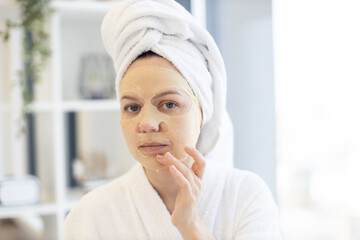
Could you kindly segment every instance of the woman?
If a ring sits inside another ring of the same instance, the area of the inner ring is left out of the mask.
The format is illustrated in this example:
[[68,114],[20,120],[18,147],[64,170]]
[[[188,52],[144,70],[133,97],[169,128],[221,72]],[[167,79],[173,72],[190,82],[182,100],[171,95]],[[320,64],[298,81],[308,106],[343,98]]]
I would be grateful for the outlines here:
[[168,0],[124,0],[108,12],[103,21],[102,28],[102,35],[105,47],[113,59],[117,74],[116,89],[121,108],[121,123],[124,136],[131,153],[138,162],[128,173],[84,196],[79,203],[68,215],[63,230],[63,239],[280,239],[277,222],[277,209],[270,192],[262,180],[254,174],[229,167],[232,160],[232,140],[231,123],[225,108],[226,86],[226,76],[222,58],[216,45],[206,30],[200,26],[188,12],[175,2]]

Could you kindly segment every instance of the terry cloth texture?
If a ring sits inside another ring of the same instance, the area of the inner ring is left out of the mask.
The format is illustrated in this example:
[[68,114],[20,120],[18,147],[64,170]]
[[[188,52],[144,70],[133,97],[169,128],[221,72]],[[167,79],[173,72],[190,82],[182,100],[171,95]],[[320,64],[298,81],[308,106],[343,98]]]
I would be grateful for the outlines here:
[[[163,202],[148,180],[141,165],[137,163],[128,173],[97,189],[84,196],[68,215],[63,228],[62,240],[81,240],[122,239],[143,240],[147,239],[162,240],[182,239],[181,235],[171,222],[171,216]],[[278,211],[269,190],[263,181],[256,175],[251,172],[228,168],[216,163],[208,163],[203,178],[198,208],[199,214],[203,222],[217,239],[222,240],[238,239],[243,240],[276,240],[281,239],[278,226]]]

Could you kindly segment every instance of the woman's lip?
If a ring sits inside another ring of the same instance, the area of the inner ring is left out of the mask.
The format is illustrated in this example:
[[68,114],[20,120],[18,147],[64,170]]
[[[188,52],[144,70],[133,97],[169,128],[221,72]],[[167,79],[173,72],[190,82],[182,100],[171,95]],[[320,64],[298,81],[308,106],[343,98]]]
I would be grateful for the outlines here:
[[144,153],[147,154],[163,154],[167,151],[169,151],[169,145],[167,144],[156,142],[146,142],[148,143],[144,143],[139,146],[139,150]]
[[160,146],[165,146],[168,144],[157,142],[147,142],[149,143],[144,143],[139,146],[141,147],[145,147]]
[[151,153],[152,152],[158,152],[165,147],[167,146],[165,145],[154,145],[150,146],[141,146],[140,149],[145,152]]

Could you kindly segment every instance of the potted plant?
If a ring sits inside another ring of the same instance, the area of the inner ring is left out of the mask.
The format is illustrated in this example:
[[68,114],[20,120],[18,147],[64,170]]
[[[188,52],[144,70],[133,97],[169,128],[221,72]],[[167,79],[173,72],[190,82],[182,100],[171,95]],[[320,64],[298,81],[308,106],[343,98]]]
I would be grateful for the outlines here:
[[10,20],[6,21],[6,29],[0,32],[0,37],[6,42],[10,37],[10,29],[21,27],[23,31],[23,48],[24,70],[19,72],[19,79],[15,84],[21,85],[23,102],[22,113],[22,119],[20,119],[20,133],[24,133],[26,130],[26,120],[28,116],[28,108],[34,99],[34,84],[40,81],[40,74],[51,54],[49,42],[49,35],[46,31],[45,26],[46,22],[53,11],[50,6],[51,0],[15,0],[15,3],[19,6],[21,19],[19,19],[19,22],[14,22]]

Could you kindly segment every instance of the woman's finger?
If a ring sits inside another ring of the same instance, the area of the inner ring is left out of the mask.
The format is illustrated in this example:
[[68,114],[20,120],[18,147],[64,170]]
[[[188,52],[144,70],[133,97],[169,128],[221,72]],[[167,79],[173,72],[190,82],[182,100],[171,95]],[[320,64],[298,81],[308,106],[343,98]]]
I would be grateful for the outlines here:
[[171,166],[172,165],[171,160],[170,162],[167,158],[166,159],[164,155],[160,155],[160,154],[156,156],[156,160],[159,162],[168,166]]
[[186,154],[187,152],[194,160],[194,164],[192,165],[192,169],[196,175],[197,176],[201,179],[202,179],[205,169],[206,163],[204,158],[200,152],[196,149],[187,145],[185,147]]
[[198,190],[200,191],[202,184],[202,180],[197,176],[195,176],[194,179],[194,181],[196,185]]
[[174,177],[176,181],[180,187],[184,192],[186,196],[189,196],[192,192],[191,186],[189,182],[186,178],[175,166],[176,165],[171,165],[169,168],[171,173]]
[[169,152],[165,154],[165,158],[169,160],[172,164],[173,165],[175,166],[178,171],[180,171],[191,184],[194,183],[194,176],[193,178],[194,173],[192,173],[190,169],[184,163],[177,159],[170,153]]
[[178,171],[181,172],[190,184],[195,195],[200,191],[201,187],[201,180],[193,171],[193,170],[188,167],[186,162],[177,159],[169,153],[166,153],[164,157],[159,157],[159,162],[162,162],[168,164],[169,166],[174,165],[175,165]]
[[175,159],[180,162],[186,166],[188,166],[186,162],[182,160],[179,160],[174,157],[171,154],[172,158],[165,157],[166,153],[164,155],[160,155],[160,154],[156,156],[156,160],[159,162],[168,166],[174,165],[175,163],[173,159]]

